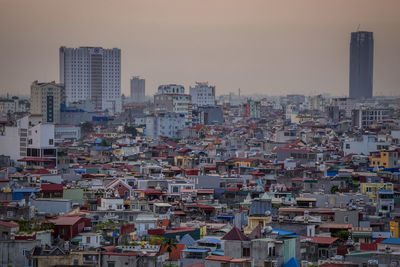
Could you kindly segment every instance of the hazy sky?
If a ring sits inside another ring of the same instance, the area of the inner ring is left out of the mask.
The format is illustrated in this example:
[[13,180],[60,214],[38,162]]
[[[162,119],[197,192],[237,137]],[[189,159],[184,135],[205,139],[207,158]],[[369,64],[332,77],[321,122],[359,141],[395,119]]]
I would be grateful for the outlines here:
[[70,47],[89,46],[117,47],[122,49],[122,92],[129,96],[129,79],[133,74],[145,77],[147,94],[152,94],[160,83],[181,83],[187,88],[196,81],[208,81],[217,87],[217,94],[240,90],[245,93],[261,93],[275,95],[290,93],[348,95],[348,76],[350,32],[355,31],[359,23],[362,30],[374,31],[375,41],[374,95],[400,95],[400,0],[236,0],[91,0],[0,0],[0,95],[6,92],[28,94],[30,85],[34,80],[45,81],[59,80],[59,47],[63,45]]

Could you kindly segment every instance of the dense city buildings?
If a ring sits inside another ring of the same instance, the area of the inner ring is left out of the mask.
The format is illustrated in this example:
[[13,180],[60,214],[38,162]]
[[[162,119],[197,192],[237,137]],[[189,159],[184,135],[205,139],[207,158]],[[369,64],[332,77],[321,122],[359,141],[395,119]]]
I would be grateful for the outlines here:
[[145,79],[143,79],[137,76],[135,76],[131,78],[130,83],[130,89],[131,101],[135,103],[141,103],[145,102]]
[[[130,81],[131,96],[121,97],[121,50],[96,47],[60,48],[61,83],[36,81],[31,84],[30,98],[7,96],[0,99],[0,266],[46,267],[69,266],[114,267],[130,266],[181,267],[358,267],[399,266],[400,259],[400,97],[374,97],[365,84],[369,77],[364,70],[351,79],[352,97],[332,97],[328,94],[303,95],[295,94],[276,96],[243,94],[246,89],[216,97],[215,87],[203,82],[196,82],[187,95],[182,84],[160,84],[152,100],[145,100],[145,80],[135,76]],[[355,54],[363,54],[373,37],[358,31],[352,41],[352,48],[357,47]],[[368,67],[362,55],[361,60],[351,60],[356,69]]]
[[373,78],[374,56],[374,41],[372,32],[361,31],[351,32],[350,53],[350,73],[349,96],[351,98],[355,98],[359,99],[364,98],[371,98],[373,95]]
[[89,99],[95,106],[96,110],[101,111],[107,110],[112,113],[121,112],[121,50],[116,48],[110,49],[106,49],[99,47],[84,47],[74,48],[60,47],[60,83],[65,87],[67,105],[84,100]]

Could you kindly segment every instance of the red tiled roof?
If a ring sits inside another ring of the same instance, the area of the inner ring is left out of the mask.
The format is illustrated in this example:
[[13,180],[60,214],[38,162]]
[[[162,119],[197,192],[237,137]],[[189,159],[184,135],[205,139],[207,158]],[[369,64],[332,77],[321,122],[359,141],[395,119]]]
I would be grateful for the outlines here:
[[211,255],[207,257],[206,260],[215,261],[225,262],[229,262],[232,258],[233,257],[225,256]]
[[350,229],[352,228],[352,224],[336,223],[325,223],[320,225],[320,228],[323,228],[328,229],[326,228],[333,229]]
[[17,161],[22,162],[51,162],[54,160],[50,159],[43,158],[37,157],[25,157],[20,159]]
[[231,229],[231,230],[222,237],[222,240],[233,240],[244,241],[248,241],[249,239],[246,235],[235,226]]
[[41,184],[41,192],[44,193],[58,193],[63,192],[63,186],[60,184]]
[[71,226],[77,223],[81,218],[82,217],[72,216],[60,216],[55,219],[48,220],[56,225],[71,225]]
[[295,152],[306,153],[312,151],[308,149],[303,149],[287,148],[276,148],[278,149],[274,149],[273,152]]
[[308,238],[312,240],[312,243],[321,244],[331,244],[338,240],[338,238],[334,237],[308,237],[304,236],[306,237],[302,237],[303,239]]
[[15,223],[10,222],[0,221],[0,226],[6,227],[9,228],[14,228],[19,227],[19,225]]

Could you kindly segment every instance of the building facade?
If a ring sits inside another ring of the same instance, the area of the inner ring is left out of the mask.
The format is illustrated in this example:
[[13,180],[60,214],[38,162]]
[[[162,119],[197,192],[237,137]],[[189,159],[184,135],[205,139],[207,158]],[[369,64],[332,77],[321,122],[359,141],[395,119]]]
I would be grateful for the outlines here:
[[86,47],[74,48],[60,47],[60,83],[65,86],[67,105],[82,100],[90,99],[95,106],[96,110],[107,110],[111,113],[116,113],[121,111],[121,50],[117,48],[109,49],[104,49],[100,47]]
[[372,98],[373,94],[373,68],[374,46],[373,33],[364,31],[351,32],[350,55],[350,75],[349,94],[350,98]]
[[165,111],[172,112],[184,115],[185,122],[190,123],[192,122],[192,107],[191,96],[185,93],[184,87],[180,85],[171,84],[169,85],[163,85],[159,86],[157,94],[154,95],[154,105],[156,111]]
[[131,100],[135,103],[141,103],[145,102],[145,79],[141,79],[140,77],[136,76],[135,76],[131,78],[130,82],[130,86]]
[[208,82],[196,82],[196,84],[194,87],[190,87],[190,95],[192,100],[192,104],[197,107],[208,106],[214,106],[215,104],[215,86],[210,86],[209,87]]
[[151,138],[157,138],[158,136],[177,137],[179,133],[185,126],[185,122],[184,115],[172,112],[159,112],[155,114],[147,117],[146,118],[146,124],[145,135]]
[[358,109],[354,109],[352,112],[352,120],[353,126],[360,128],[366,128],[377,122],[381,122],[387,120],[391,117],[392,111],[391,109],[374,107],[365,107],[363,106]]
[[53,123],[57,124],[60,123],[60,113],[61,104],[65,104],[65,92],[63,86],[59,85],[54,82],[48,83],[40,83],[36,81],[31,84],[31,114],[42,114],[42,123]]

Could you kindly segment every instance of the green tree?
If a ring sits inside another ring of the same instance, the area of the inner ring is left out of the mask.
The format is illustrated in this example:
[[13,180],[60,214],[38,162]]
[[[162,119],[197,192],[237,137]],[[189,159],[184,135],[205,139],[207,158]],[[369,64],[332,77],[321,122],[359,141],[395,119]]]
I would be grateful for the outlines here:
[[348,230],[341,230],[337,232],[332,234],[334,238],[335,237],[336,237],[343,241],[349,240],[348,239],[350,234]]
[[85,122],[81,124],[81,130],[83,135],[86,135],[94,132],[93,124],[90,122]]
[[339,188],[337,187],[339,186],[332,186],[330,192],[331,190],[331,194],[335,194],[336,192],[340,192]]
[[107,140],[103,139],[102,140],[100,144],[100,145],[105,147],[110,145],[108,144]]
[[169,252],[169,257],[171,252],[172,252],[173,248],[176,248],[177,246],[176,240],[171,238],[166,238],[164,239],[163,239],[161,244],[166,247],[168,254]]
[[131,134],[133,136],[131,137],[136,137],[138,133],[136,128],[133,126],[131,126],[126,124],[125,123],[124,128],[125,133]]

